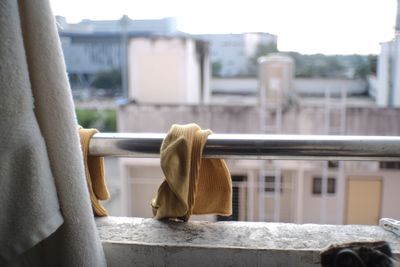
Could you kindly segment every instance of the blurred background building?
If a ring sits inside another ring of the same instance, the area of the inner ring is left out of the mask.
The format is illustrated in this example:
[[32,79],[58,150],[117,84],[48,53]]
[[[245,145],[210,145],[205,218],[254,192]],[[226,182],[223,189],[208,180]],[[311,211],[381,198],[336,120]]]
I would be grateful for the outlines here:
[[399,107],[400,105],[400,35],[400,5],[398,0],[397,13],[394,38],[390,41],[384,42],[381,43],[381,51],[379,55],[378,64],[378,72],[376,88],[374,91],[374,95],[376,95],[376,100],[378,105],[384,107]]
[[269,33],[243,33],[241,34],[213,34],[195,35],[196,38],[206,41],[210,44],[210,54],[211,68],[212,66],[214,76],[226,77],[249,76],[254,72],[254,68],[249,60],[256,52],[258,48],[263,47],[270,49],[272,53],[277,51],[277,36]]
[[[294,52],[278,52],[277,36],[269,33],[190,35],[177,31],[175,19],[147,20],[133,20],[125,16],[116,21],[85,21],[69,25],[64,18],[58,16],[59,30],[70,80],[76,102],[78,118],[83,126],[100,128],[106,131],[133,132],[167,132],[173,123],[183,124],[194,122],[217,133],[321,134],[360,135],[400,135],[400,109],[396,109],[398,95],[397,40],[382,44],[382,51],[377,64],[377,56],[344,56],[304,55]],[[231,160],[227,162],[232,173],[234,214],[228,220],[269,221],[345,224],[349,223],[376,224],[380,217],[400,218],[396,203],[400,203],[400,197],[396,189],[400,187],[400,163],[315,161],[265,161]],[[158,159],[106,159],[107,180],[112,197],[106,204],[112,215],[152,217],[150,202],[163,178]],[[210,215],[196,219],[219,220],[224,218]],[[97,112],[92,122],[87,112],[88,108]],[[109,114],[100,112],[111,109],[112,121],[108,122]]]
[[158,20],[133,20],[126,16],[124,16],[119,20],[98,21],[84,20],[79,23],[73,24],[68,23],[64,17],[57,16],[56,18],[68,73],[73,91],[74,97],[78,99],[87,99],[93,97],[109,96],[107,97],[121,96],[128,91],[127,56],[128,39],[132,37],[138,37],[151,38],[155,36],[175,36],[179,35],[176,26],[176,20],[173,18],[166,18]]
[[[288,134],[333,134],[356,135],[400,135],[400,125],[398,121],[400,109],[378,108],[372,99],[362,96],[351,95],[347,92],[331,94],[329,88],[322,94],[313,96],[297,94],[293,86],[293,61],[286,56],[273,54],[262,60],[257,93],[247,98],[254,98],[248,104],[236,105],[242,97],[234,93],[228,97],[237,101],[216,102],[211,98],[210,104],[198,105],[177,103],[168,105],[140,103],[128,104],[118,108],[118,130],[122,132],[167,132],[171,124],[196,122],[204,128],[210,128],[219,133],[265,133]],[[396,204],[400,199],[395,189],[400,185],[400,181],[396,178],[400,174],[397,164],[392,164],[373,162],[329,162],[269,161],[229,160],[228,164],[231,171],[234,187],[234,213],[230,219],[254,221],[276,221],[306,223],[325,223],[342,224],[349,223],[376,224],[379,217],[400,217]],[[152,213],[148,206],[163,177],[158,160],[150,159],[120,159],[122,185],[123,213],[130,216],[151,217]],[[213,216],[201,217],[201,219],[216,220],[221,218]]]

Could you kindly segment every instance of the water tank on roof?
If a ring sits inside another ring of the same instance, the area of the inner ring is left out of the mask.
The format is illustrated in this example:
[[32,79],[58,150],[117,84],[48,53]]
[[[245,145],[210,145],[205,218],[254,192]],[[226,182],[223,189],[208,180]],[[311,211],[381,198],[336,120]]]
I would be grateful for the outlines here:
[[276,104],[284,104],[288,101],[288,96],[293,89],[294,69],[294,63],[292,58],[286,55],[279,53],[275,53],[260,58],[258,59],[259,67],[259,94],[260,98],[259,100],[261,104],[271,105]]

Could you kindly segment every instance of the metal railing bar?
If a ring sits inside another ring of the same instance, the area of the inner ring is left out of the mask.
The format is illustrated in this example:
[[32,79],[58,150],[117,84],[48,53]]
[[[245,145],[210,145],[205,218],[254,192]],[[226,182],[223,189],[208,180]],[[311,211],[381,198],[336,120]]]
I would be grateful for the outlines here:
[[[400,137],[392,136],[346,136],[324,135],[276,135],[254,134],[213,134],[208,137],[203,153],[203,157],[210,158],[241,159],[272,159],[319,160],[344,160],[387,161],[400,161]],[[93,137],[90,143],[89,154],[95,156],[150,158],[159,157],[160,146],[166,134],[154,133],[97,133]]]

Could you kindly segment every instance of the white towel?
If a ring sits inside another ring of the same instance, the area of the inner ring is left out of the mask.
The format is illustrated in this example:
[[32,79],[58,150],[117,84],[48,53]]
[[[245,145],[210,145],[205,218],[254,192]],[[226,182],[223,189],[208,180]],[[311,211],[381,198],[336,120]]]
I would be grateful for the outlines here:
[[0,34],[1,38],[0,49],[0,132],[0,266],[3,266],[25,251],[53,233],[63,222],[59,207],[54,181],[50,168],[46,147],[39,128],[33,109],[33,101],[22,39],[21,31],[9,29],[20,29],[20,24],[18,16],[12,16],[17,8],[17,1],[1,1],[0,6]]
[[[47,0],[0,0],[0,88],[2,92],[0,109],[1,159],[11,157],[9,161],[0,161],[0,166],[7,166],[0,173],[0,253],[4,252],[11,235],[33,228],[31,238],[35,236],[34,231],[38,231],[41,237],[19,249],[15,253],[24,251],[54,231],[62,221],[58,212],[57,196],[64,222],[51,236],[16,259],[13,266],[106,266],[104,254],[95,225],[86,184],[73,104],[54,18]],[[48,222],[58,214],[58,221],[51,227],[42,225],[48,231],[40,232],[41,226],[35,221],[30,221],[23,216],[30,215],[29,220],[36,217]],[[24,194],[16,191],[21,189],[34,194],[27,202],[20,198]],[[15,144],[24,139],[27,149],[21,150]],[[10,103],[3,97],[5,91],[9,93]],[[33,96],[35,117],[32,112],[32,101],[31,92]],[[8,147],[3,148],[3,143],[11,143]],[[35,177],[29,177],[26,173],[35,174]],[[20,183],[15,182],[15,177],[20,178]],[[14,256],[7,252],[5,257]],[[45,143],[47,154],[43,149]],[[16,153],[10,153],[14,148]],[[16,157],[24,155],[22,159]],[[12,222],[15,226],[8,226]]]

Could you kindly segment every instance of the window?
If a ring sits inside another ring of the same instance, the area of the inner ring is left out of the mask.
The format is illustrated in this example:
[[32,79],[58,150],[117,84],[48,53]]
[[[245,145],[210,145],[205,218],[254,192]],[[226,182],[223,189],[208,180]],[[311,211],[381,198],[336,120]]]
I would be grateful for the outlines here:
[[381,162],[379,163],[380,169],[400,169],[400,162]]
[[[275,176],[265,176],[265,192],[275,192]],[[283,177],[281,177],[280,182],[280,193],[283,193]]]
[[339,162],[337,161],[328,161],[328,168],[335,169],[337,169],[339,165]]
[[[322,192],[322,178],[320,177],[313,177],[312,188],[312,193],[315,195],[320,195]],[[327,183],[328,181],[327,193],[330,194],[335,194],[336,192],[336,178],[332,177],[328,177]]]
[[232,191],[232,215],[230,216],[217,216],[217,221],[239,221],[239,213],[241,200],[240,197],[240,184],[243,184],[246,180],[246,176],[240,175],[233,175],[231,176],[233,184]]

